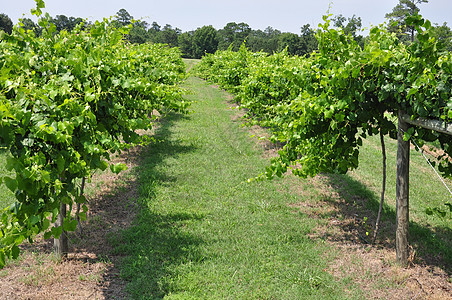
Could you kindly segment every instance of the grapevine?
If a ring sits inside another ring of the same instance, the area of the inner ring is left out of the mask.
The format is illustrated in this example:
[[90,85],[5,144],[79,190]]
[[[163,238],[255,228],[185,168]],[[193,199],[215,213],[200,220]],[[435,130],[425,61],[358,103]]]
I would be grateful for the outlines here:
[[[145,137],[138,135],[135,130],[151,128],[151,120],[148,116],[153,110],[172,109],[185,112],[189,104],[183,101],[178,83],[186,77],[179,50],[162,45],[132,45],[125,42],[123,38],[130,28],[114,28],[106,18],[85,29],[81,23],[72,32],[62,31],[57,33],[47,14],[39,19],[39,25],[44,29],[38,38],[33,31],[21,29],[21,24],[16,25],[11,35],[3,34],[0,39],[0,143],[11,152],[5,167],[15,171],[15,177],[6,176],[0,179],[16,194],[17,202],[2,212],[0,227],[0,267],[4,266],[6,258],[17,258],[20,244],[27,239],[31,241],[36,234],[43,232],[45,238],[59,238],[63,231],[74,231],[78,222],[70,214],[69,209],[62,226],[52,226],[59,214],[61,204],[72,206],[79,203],[82,207],[78,217],[86,219],[86,200],[76,183],[82,178],[90,178],[94,171],[109,168],[110,155],[146,141]],[[33,13],[40,16],[44,7],[43,0],[36,0],[37,6]],[[126,167],[122,164],[110,165],[112,172],[118,173]]]
[[[430,22],[416,15],[406,20],[417,30],[417,40],[408,46],[400,42],[395,35],[382,26],[372,27],[364,47],[360,47],[353,38],[342,31],[331,27],[329,17],[325,16],[316,34],[320,49],[307,57],[290,57],[285,52],[271,55],[250,53],[244,46],[239,52],[219,51],[203,58],[198,70],[201,77],[214,81],[234,93],[241,106],[247,109],[250,123],[262,125],[271,129],[273,133],[272,140],[285,145],[261,177],[281,176],[290,168],[294,174],[302,177],[313,176],[321,172],[334,173],[344,173],[358,166],[359,149],[365,137],[381,133],[396,137],[396,128],[394,123],[399,111],[407,112],[413,119],[419,117],[449,121],[452,117],[452,56],[432,36]],[[424,129],[412,127],[405,135],[405,139],[413,138],[420,142],[438,141],[445,154],[450,156],[452,152],[450,136]],[[438,166],[444,176],[452,176],[452,163],[444,158]]]

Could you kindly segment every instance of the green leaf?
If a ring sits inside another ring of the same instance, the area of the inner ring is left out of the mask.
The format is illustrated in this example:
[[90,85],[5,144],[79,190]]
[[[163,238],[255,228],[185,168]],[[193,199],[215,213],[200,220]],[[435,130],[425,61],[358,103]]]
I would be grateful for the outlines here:
[[0,249],[0,268],[3,268],[5,265],[5,258],[6,260],[5,254],[3,249]]
[[407,96],[407,99],[411,97],[409,96],[416,95],[414,94],[418,93],[418,89],[416,88],[411,88]]
[[94,101],[96,97],[95,94],[87,93],[85,95],[85,101],[89,102]]
[[24,241],[26,237],[23,235],[19,235],[14,241],[15,244],[18,245],[19,245]]
[[55,190],[56,193],[59,194],[60,194],[62,189],[63,189],[63,183],[58,179],[56,179],[54,184]]
[[74,201],[79,204],[86,203],[86,197],[83,195],[75,197]]
[[50,226],[50,221],[48,219],[44,219],[42,223],[43,223],[42,225],[42,229],[43,231],[47,230]]
[[75,231],[77,226],[77,220],[73,219],[75,220],[70,221],[70,219],[66,218],[65,218],[63,224],[63,229],[66,231]]
[[52,236],[52,231],[48,231],[44,233],[44,239],[46,239],[46,240],[51,238]]
[[31,215],[33,216],[30,216],[29,220],[29,224],[33,226],[33,225],[37,224],[40,220],[40,217],[38,216]]
[[452,211],[452,204],[450,203],[445,203],[446,207],[447,205],[451,213]]
[[7,176],[6,175],[3,179],[3,180],[5,184],[8,188],[10,191],[15,192],[17,188],[18,184],[16,179],[11,178]]
[[102,160],[101,162],[100,160],[99,169],[101,169],[103,171],[107,169],[108,165],[108,164],[107,162]]
[[45,8],[45,4],[44,0],[35,0],[37,7],[38,8]]
[[56,161],[57,165],[57,167],[59,174],[62,174],[65,168],[65,161],[63,156],[62,155],[58,156],[58,157]]
[[61,202],[67,205],[70,205],[72,202],[72,198],[69,196],[62,196],[61,198]]
[[127,166],[123,163],[119,163],[115,165],[110,165],[110,168],[113,173],[118,174],[122,171],[125,170],[127,170]]
[[44,0],[35,0],[36,4],[36,9],[31,9],[31,13],[34,15],[38,16],[38,17],[42,15],[42,11],[41,8],[45,8],[45,5]]
[[332,118],[332,117],[334,113],[334,111],[332,110],[327,110],[323,112],[325,113],[324,114],[325,118],[329,119]]
[[51,177],[49,172],[45,170],[43,170],[40,172],[42,180],[46,183],[49,183],[51,181]]
[[59,238],[63,231],[63,227],[61,226],[57,226],[59,227],[53,227],[51,228],[51,232],[55,239],[59,239]]
[[55,223],[57,218],[59,214],[59,208],[54,208],[52,211],[52,217],[51,222],[54,223]]
[[403,139],[405,141],[409,141],[411,137],[411,134],[407,132],[404,132]]
[[20,253],[20,250],[18,246],[16,245],[14,245],[11,250],[11,254],[13,259],[17,259]]
[[82,221],[86,221],[87,220],[87,216],[85,212],[80,212],[79,215],[80,220]]
[[436,209],[437,214],[441,217],[444,218],[446,216],[446,212],[439,209]]
[[16,159],[15,159],[12,157],[8,156],[6,160],[6,168],[8,171],[12,171],[14,168],[16,164]]

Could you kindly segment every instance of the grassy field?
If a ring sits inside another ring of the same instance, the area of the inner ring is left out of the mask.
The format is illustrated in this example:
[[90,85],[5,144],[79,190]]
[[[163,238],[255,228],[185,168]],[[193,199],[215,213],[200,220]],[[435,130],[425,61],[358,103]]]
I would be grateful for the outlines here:
[[[107,236],[109,254],[91,248],[98,258],[93,261],[106,260],[106,266],[115,264],[131,298],[138,299],[397,299],[423,298],[446,299],[452,283],[452,221],[450,217],[443,219],[426,215],[425,208],[438,206],[450,200],[450,196],[421,156],[413,150],[411,166],[410,223],[411,267],[404,269],[395,264],[394,236],[395,216],[395,166],[396,144],[388,139],[388,184],[381,233],[375,246],[367,244],[374,225],[381,184],[381,157],[378,137],[371,137],[364,142],[360,158],[360,167],[346,175],[323,174],[312,179],[302,179],[291,176],[271,181],[246,183],[246,179],[254,177],[264,170],[272,152],[264,150],[266,145],[250,135],[265,135],[261,129],[242,128],[237,111],[229,109],[231,96],[201,80],[190,76],[185,84],[188,100],[193,101],[192,111],[189,115],[169,114],[162,119],[155,130],[155,141],[142,151],[137,168],[130,170],[137,193],[123,193],[118,197],[112,196],[110,207],[119,207],[124,199],[137,198],[140,208],[132,225],[120,230],[107,230],[110,223],[122,223],[110,216],[94,216],[85,227],[90,236],[95,236],[97,222],[101,235]],[[13,201],[12,194],[3,185],[0,189],[0,204],[4,207]],[[7,155],[0,151],[0,177],[8,173],[1,166]],[[37,286],[44,288],[47,283],[37,277]],[[11,265],[7,276],[17,278]],[[96,190],[110,183],[102,181],[97,183]],[[196,60],[187,60],[188,70]],[[72,274],[67,264],[64,273]]]
[[187,66],[187,71],[190,71],[192,67],[200,61],[200,59],[184,59],[184,61]]

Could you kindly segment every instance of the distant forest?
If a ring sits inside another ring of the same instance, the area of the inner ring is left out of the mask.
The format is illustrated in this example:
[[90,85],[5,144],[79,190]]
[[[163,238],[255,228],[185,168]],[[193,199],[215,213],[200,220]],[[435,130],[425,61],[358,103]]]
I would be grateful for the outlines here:
[[[212,25],[204,26],[192,31],[185,32],[168,24],[163,27],[156,22],[150,24],[145,21],[136,20],[124,9],[120,9],[112,20],[112,26],[131,26],[131,31],[125,38],[132,43],[143,43],[150,42],[167,44],[171,47],[179,47],[184,58],[200,58],[206,53],[213,53],[217,50],[224,50],[230,47],[235,51],[245,42],[245,46],[252,51],[263,51],[269,54],[287,49],[288,53],[292,55],[308,55],[319,46],[315,37],[315,29],[308,24],[301,26],[299,34],[287,32],[282,32],[269,26],[263,30],[254,30],[248,24],[231,22],[227,24],[221,29],[217,30]],[[341,15],[331,17],[332,25],[342,29],[360,44],[364,44],[366,37],[361,35],[362,31],[362,21],[360,17],[354,16],[347,18]],[[70,31],[78,24],[82,23],[88,28],[91,23],[79,17],[68,17],[64,15],[57,15],[52,18],[52,22],[56,27],[57,31],[65,30]],[[434,25],[435,36],[446,44],[447,50],[452,51],[452,32],[445,22],[443,25]],[[30,19],[24,18],[19,25],[26,30],[33,30],[38,36],[41,31],[41,27]],[[12,33],[13,23],[7,15],[0,13],[0,29],[8,33]],[[410,42],[409,33],[401,31],[400,35],[401,41]],[[390,12],[387,17],[392,17]]]

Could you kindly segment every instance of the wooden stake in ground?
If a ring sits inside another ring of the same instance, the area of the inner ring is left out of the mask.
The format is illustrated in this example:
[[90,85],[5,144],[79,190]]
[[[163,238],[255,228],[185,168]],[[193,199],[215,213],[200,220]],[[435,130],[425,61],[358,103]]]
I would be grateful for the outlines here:
[[[68,253],[68,240],[66,231],[63,230],[59,238],[59,239],[54,238],[54,251],[58,258],[63,258],[67,257]],[[63,226],[64,219],[67,213],[67,205],[62,202],[61,201],[60,207],[60,211],[57,220],[55,224],[56,227],[61,226]]]
[[398,118],[398,135],[397,139],[398,143],[397,152],[397,168],[396,191],[396,199],[397,197],[396,210],[397,217],[396,224],[396,262],[404,266],[408,265],[408,244],[409,222],[409,166],[410,142],[403,139],[404,133],[408,131],[409,125],[402,120],[403,112],[399,111]]
[[383,173],[382,186],[381,196],[378,214],[376,222],[374,234],[372,240],[372,244],[374,244],[376,240],[376,238],[378,234],[380,223],[382,210],[384,202],[384,198],[386,185],[386,154],[384,136],[383,132],[380,129],[380,140],[382,152],[382,169]]

